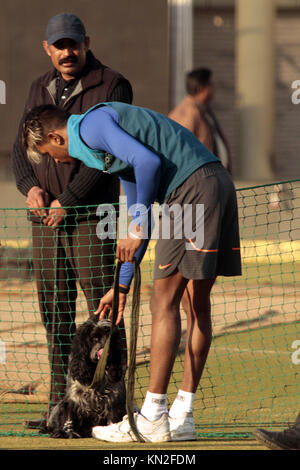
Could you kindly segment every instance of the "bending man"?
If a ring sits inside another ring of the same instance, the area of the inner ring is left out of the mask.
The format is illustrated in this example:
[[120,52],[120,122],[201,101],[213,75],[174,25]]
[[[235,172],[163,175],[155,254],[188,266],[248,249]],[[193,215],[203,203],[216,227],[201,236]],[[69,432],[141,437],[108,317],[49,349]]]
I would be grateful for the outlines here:
[[[37,107],[27,116],[23,130],[23,138],[29,159],[41,159],[47,153],[58,162],[64,163],[79,159],[87,166],[110,172],[119,176],[125,192],[129,209],[132,214],[132,222],[128,236],[118,242],[116,255],[122,263],[120,278],[120,305],[117,323],[121,321],[132,276],[134,256],[140,263],[146,250],[149,239],[149,213],[155,200],[171,209],[175,204],[183,209],[190,208],[190,215],[195,211],[196,217],[170,218],[173,228],[168,239],[160,237],[156,245],[153,292],[151,299],[152,326],[149,388],[141,411],[135,415],[137,428],[146,441],[158,442],[163,441],[196,439],[195,427],[192,413],[194,396],[197,389],[211,344],[210,292],[218,275],[230,276],[241,275],[241,269],[237,206],[235,189],[230,176],[219,161],[191,132],[162,114],[147,109],[120,103],[100,103],[83,115],[71,115],[53,106]],[[176,398],[168,414],[167,409],[167,388],[179,345],[181,333],[180,308],[181,301],[187,316],[187,339],[182,382]],[[126,416],[122,422],[108,426],[94,428],[93,436],[106,441],[123,442],[135,440]],[[97,314],[102,318],[111,311],[113,292],[111,288],[100,302]],[[203,243],[198,243],[199,237],[189,236],[203,230]],[[184,235],[178,238],[178,224],[182,224]],[[205,206],[201,216],[197,218],[197,209]],[[186,223],[192,228],[186,236]]]

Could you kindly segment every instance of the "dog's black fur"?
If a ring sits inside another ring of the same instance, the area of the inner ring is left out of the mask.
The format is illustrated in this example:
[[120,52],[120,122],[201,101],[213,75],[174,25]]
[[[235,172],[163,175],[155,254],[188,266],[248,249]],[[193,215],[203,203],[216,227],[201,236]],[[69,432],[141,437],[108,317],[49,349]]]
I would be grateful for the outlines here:
[[68,438],[91,437],[92,426],[102,426],[121,421],[126,412],[126,392],[124,378],[124,353],[119,329],[115,327],[111,340],[104,382],[95,388],[90,388],[98,361],[98,353],[104,346],[110,332],[110,323],[105,320],[97,322],[89,320],[79,326],[73,340],[69,362],[66,395],[51,411],[47,424],[47,430],[53,438]]

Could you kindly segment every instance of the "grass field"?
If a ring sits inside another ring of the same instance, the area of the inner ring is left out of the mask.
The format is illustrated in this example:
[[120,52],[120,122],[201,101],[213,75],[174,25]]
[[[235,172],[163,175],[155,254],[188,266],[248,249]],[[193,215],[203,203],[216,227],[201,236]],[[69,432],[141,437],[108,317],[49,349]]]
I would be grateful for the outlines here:
[[[297,395],[299,389],[297,367],[292,361],[293,349],[287,350],[287,345],[291,346],[296,337],[300,338],[299,324],[269,326],[262,329],[225,334],[215,337],[195,404],[195,418],[199,439],[198,443],[166,444],[153,448],[182,448],[186,449],[233,448],[259,448],[258,444],[251,437],[251,431],[257,427],[269,427],[272,422],[274,428],[284,427],[288,421],[292,421],[299,408],[300,402],[291,401],[288,397]],[[29,403],[4,403],[0,407],[1,436],[13,429],[13,437],[0,437],[0,448],[106,448],[119,448],[90,439],[78,440],[69,442],[42,437],[33,432],[24,431],[22,421],[40,416],[45,409],[45,404]],[[149,371],[147,363],[138,365],[136,375],[136,400],[140,403],[146,391]],[[182,355],[178,355],[169,390],[170,399],[176,392],[176,385],[182,370]],[[130,444],[129,448],[148,448],[150,444]]]
[[128,451],[137,450],[142,451],[157,450],[155,451],[168,450],[178,451],[182,450],[191,452],[195,451],[222,450],[236,451],[237,450],[243,451],[252,450],[264,450],[266,449],[253,438],[245,439],[222,439],[218,438],[212,439],[201,439],[195,442],[189,442],[175,443],[175,442],[151,444],[152,443],[131,443],[121,444],[105,443],[92,438],[88,439],[62,440],[58,440],[45,437],[0,437],[0,450],[10,449],[13,450],[66,450],[70,451],[75,450],[84,450],[114,451]]
[[[300,337],[297,288],[300,284],[298,263],[255,265],[245,264],[243,275],[233,281],[223,278],[218,281],[213,292],[213,313],[214,339],[195,403],[195,419],[199,440],[195,443],[182,443],[179,448],[208,449],[250,449],[262,448],[252,437],[252,430],[257,427],[280,429],[293,421],[300,407],[299,384],[299,365],[297,350],[293,346]],[[27,398],[16,395],[3,396],[0,411],[0,448],[83,448],[107,448],[106,444],[90,439],[72,441],[54,440],[23,429],[22,421],[40,417],[46,406],[46,399],[35,399],[34,395]],[[141,327],[136,375],[136,401],[140,405],[147,390],[149,372],[148,368],[150,328],[148,301],[151,289],[150,271],[151,261],[143,263],[143,293],[141,311]],[[18,378],[22,377],[22,361],[30,361],[28,370],[35,370],[32,359],[33,349],[29,330],[24,341],[24,334],[21,340],[28,345],[24,350],[19,347],[20,360]],[[168,392],[170,402],[175,398],[182,371],[182,353],[179,353]],[[37,352],[39,371],[36,375],[47,374],[43,365],[43,355],[46,362],[46,351],[39,346]],[[168,442],[163,448],[178,448],[178,444]],[[40,336],[34,335],[37,344],[44,335],[41,328]],[[14,295],[10,299],[10,307],[14,309]],[[21,322],[14,324],[16,335]],[[132,444],[138,448],[149,444]],[[300,359],[300,341],[298,347]]]
[[[72,449],[115,450],[129,449],[237,450],[264,449],[253,439],[252,432],[255,428],[283,429],[294,420],[300,409],[299,378],[300,364],[300,187],[293,183],[293,208],[269,212],[269,195],[272,187],[247,188],[239,191],[240,216],[242,240],[243,275],[237,278],[219,278],[213,289],[212,301],[213,343],[197,395],[194,410],[198,436],[198,442],[170,443],[156,445],[135,443],[113,445],[90,439],[82,439],[69,441],[52,439],[23,429],[23,421],[39,417],[46,408],[49,372],[47,358],[47,348],[44,331],[39,318],[39,311],[33,279],[12,278],[10,264],[2,270],[3,276],[0,286],[1,338],[7,346],[5,367],[0,366],[0,449]],[[140,405],[146,393],[149,375],[149,354],[151,319],[149,308],[149,298],[151,293],[154,252],[152,243],[142,264],[142,297],[140,317],[140,330],[137,352],[136,389],[136,401]],[[17,231],[14,225],[16,214],[12,213],[11,218],[5,217],[2,241],[6,237],[1,249],[9,254],[11,260],[15,257],[26,257],[30,248],[30,237],[26,231],[23,213],[19,218]],[[183,338],[168,390],[169,402],[173,400],[177,392],[183,367],[183,350],[185,342],[185,320],[183,315]],[[36,392],[29,396],[16,393],[25,383],[39,381]],[[81,292],[78,299],[78,324],[86,318],[86,305]],[[128,328],[130,321],[128,308],[124,317]]]

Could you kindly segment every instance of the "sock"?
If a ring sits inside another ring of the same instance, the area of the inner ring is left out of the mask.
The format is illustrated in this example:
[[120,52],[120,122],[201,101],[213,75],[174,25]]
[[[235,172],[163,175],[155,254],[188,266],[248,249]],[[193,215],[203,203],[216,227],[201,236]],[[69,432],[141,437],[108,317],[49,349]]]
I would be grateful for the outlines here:
[[150,421],[154,421],[160,418],[162,414],[167,412],[167,394],[158,394],[147,391],[146,397],[141,410],[141,414]]
[[182,417],[184,413],[188,413],[193,411],[193,404],[195,396],[195,393],[186,392],[181,390],[179,390],[177,396],[172,405],[169,411],[169,416],[172,418],[177,418]]

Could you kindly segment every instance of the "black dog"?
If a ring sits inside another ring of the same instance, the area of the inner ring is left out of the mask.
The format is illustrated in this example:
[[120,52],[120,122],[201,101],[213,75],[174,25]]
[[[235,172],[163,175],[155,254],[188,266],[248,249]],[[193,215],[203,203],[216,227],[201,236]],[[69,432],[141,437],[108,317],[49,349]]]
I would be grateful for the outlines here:
[[68,438],[91,437],[92,427],[121,421],[126,412],[126,394],[123,365],[124,361],[124,353],[119,329],[115,327],[111,339],[110,348],[103,383],[90,388],[97,365],[110,331],[110,322],[103,320],[96,323],[89,319],[78,328],[74,337],[70,356],[67,383],[67,388],[65,396],[51,411],[47,424],[47,430],[53,438]]

